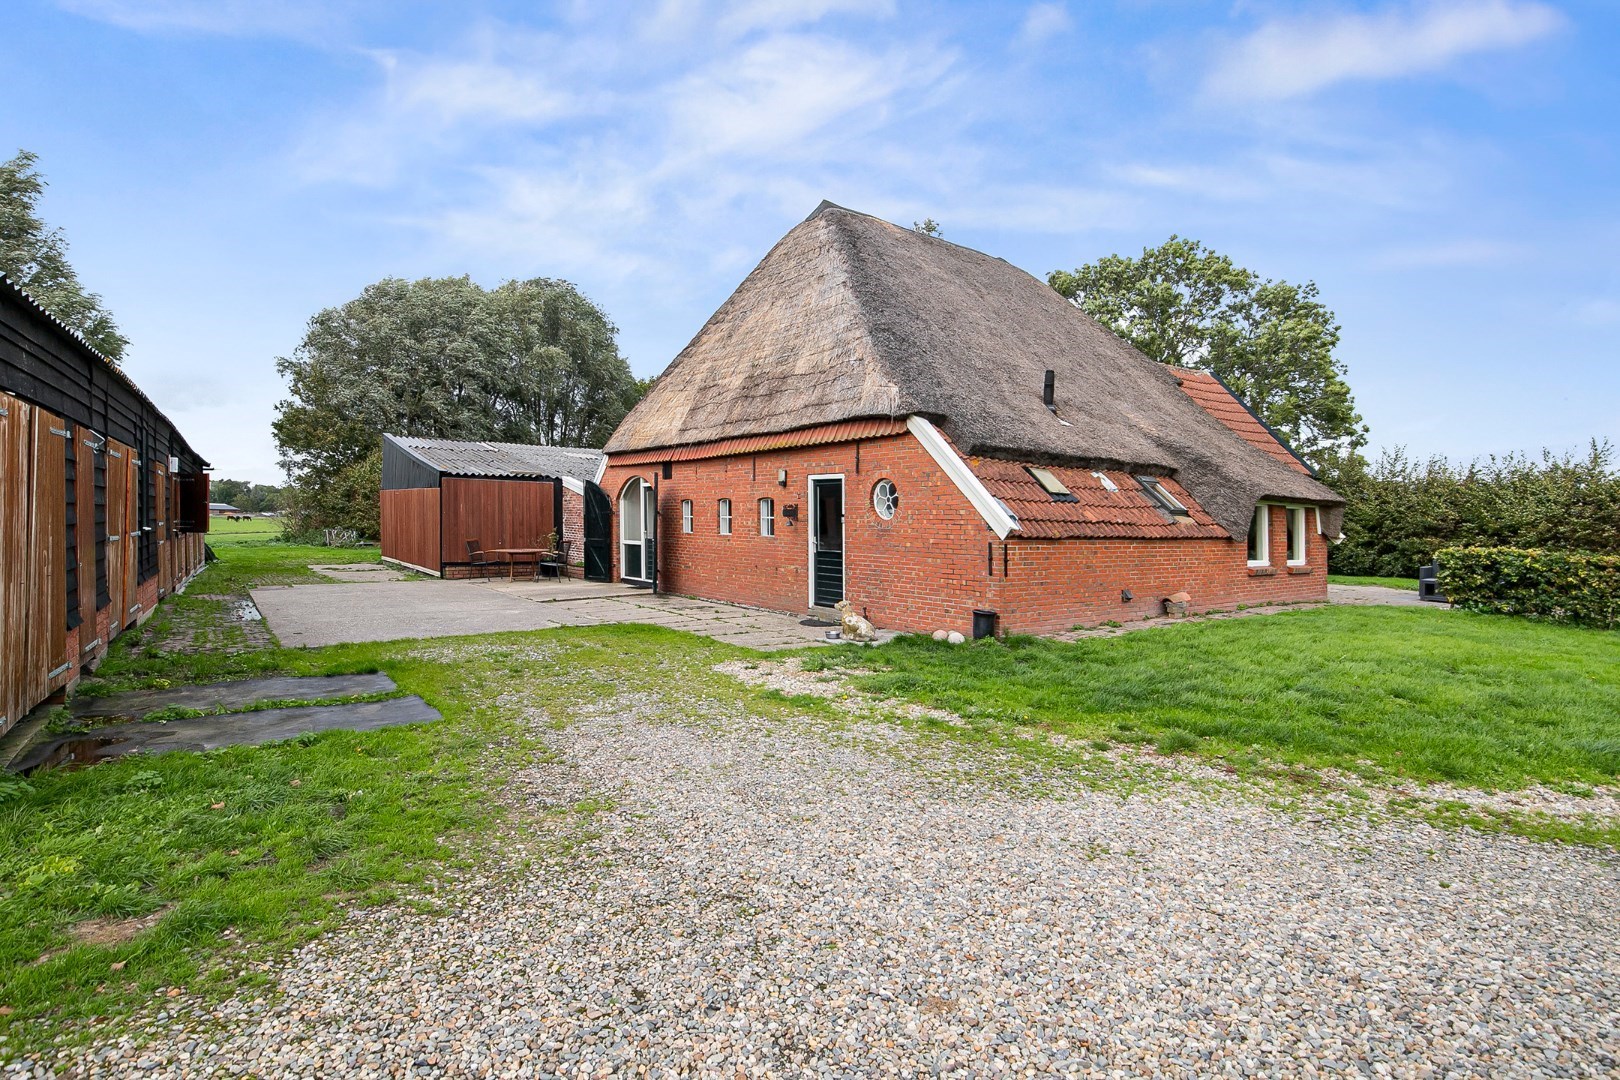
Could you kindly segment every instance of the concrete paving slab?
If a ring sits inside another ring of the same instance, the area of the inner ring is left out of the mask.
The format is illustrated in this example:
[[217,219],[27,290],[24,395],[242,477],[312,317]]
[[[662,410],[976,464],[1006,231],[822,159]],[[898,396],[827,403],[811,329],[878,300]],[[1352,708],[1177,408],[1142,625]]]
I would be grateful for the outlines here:
[[430,722],[442,719],[440,712],[415,695],[375,702],[324,706],[302,706],[152,723],[135,722],[110,726],[43,741],[18,758],[11,767],[14,772],[27,772],[39,767],[84,765],[131,753],[160,753],[172,751],[207,751],[235,745],[254,745],[292,738],[305,733],[338,730],[365,731],[386,727]]
[[374,564],[356,563],[358,564],[310,564],[310,570],[338,581],[349,582],[374,582],[407,580],[407,575],[399,569],[389,564],[378,563]]
[[537,604],[487,588],[459,581],[426,580],[414,582],[289,586],[256,588],[251,595],[270,628],[284,646],[316,647],[342,643],[478,634],[507,630],[549,629],[561,624],[547,616],[548,605]]
[[317,647],[341,643],[425,638],[617,623],[644,623],[707,636],[744,635],[779,643],[775,647],[798,647],[822,642],[822,628],[800,626],[803,616],[773,613],[688,598],[658,596],[614,583],[429,580],[391,583],[339,583],[254,589],[252,598],[282,645]]
[[141,718],[153,712],[172,707],[201,710],[234,709],[269,701],[292,701],[313,702],[354,696],[392,692],[398,687],[387,674],[375,673],[322,677],[277,677],[231,681],[158,690],[133,691],[101,697],[74,698],[71,711],[75,717],[118,717]]

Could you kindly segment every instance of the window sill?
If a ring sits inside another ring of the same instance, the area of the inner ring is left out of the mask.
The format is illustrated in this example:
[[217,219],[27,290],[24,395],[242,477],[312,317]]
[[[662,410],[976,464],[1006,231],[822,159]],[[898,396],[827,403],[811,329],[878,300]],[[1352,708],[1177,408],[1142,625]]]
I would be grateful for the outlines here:
[[1293,565],[1288,568],[1289,575],[1308,575],[1314,573],[1314,568],[1307,565]]
[[1277,572],[1276,568],[1269,566],[1251,566],[1248,570],[1248,575],[1252,577],[1257,577],[1274,576]]

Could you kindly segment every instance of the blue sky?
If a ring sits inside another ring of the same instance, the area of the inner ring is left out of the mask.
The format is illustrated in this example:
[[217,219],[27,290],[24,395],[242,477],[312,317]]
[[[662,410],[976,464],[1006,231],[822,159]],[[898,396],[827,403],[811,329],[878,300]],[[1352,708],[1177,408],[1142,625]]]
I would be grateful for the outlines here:
[[126,368],[226,477],[279,481],[269,424],[283,389],[272,360],[295,349],[307,317],[387,275],[558,276],[574,281],[611,314],[636,373],[659,372],[772,243],[825,198],[906,224],[931,215],[951,238],[1039,274],[1159,243],[1173,233],[1196,238],[1268,277],[1316,281],[1344,327],[1340,351],[1376,447],[1403,444],[1420,455],[1580,449],[1592,437],[1620,439],[1620,268],[1620,5],[1607,0],[1249,0],[916,4],[898,0],[415,4],[396,0],[10,0],[0,18],[0,154],[35,150],[51,183],[43,211],[67,232],[81,277],[104,297],[133,343]]

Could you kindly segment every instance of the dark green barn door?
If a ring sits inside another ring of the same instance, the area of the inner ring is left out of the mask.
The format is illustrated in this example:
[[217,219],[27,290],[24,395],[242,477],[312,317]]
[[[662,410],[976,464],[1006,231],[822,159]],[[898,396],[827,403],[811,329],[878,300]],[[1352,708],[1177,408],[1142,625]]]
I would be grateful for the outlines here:
[[812,599],[815,606],[833,606],[845,598],[844,494],[842,478],[812,479]]
[[606,582],[612,580],[612,501],[597,484],[587,481],[584,486],[584,572],[586,580]]

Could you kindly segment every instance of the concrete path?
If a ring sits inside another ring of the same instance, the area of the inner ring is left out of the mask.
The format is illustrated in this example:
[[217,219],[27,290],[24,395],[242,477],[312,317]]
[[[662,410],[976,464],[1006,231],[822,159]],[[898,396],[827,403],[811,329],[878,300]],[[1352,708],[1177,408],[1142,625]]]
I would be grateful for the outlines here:
[[1359,586],[1328,584],[1329,602],[1335,604],[1403,606],[1417,606],[1441,608],[1449,608],[1450,605],[1421,600],[1415,590],[1396,589],[1379,586]]
[[766,650],[801,647],[825,641],[826,625],[805,625],[802,617],[701,600],[659,595],[621,585],[567,581],[511,582],[491,578],[483,581],[441,580],[271,587],[253,589],[253,599],[282,645],[316,647],[336,644],[624,623],[650,624],[696,633],[751,648]]
[[309,569],[317,573],[335,580],[347,582],[407,581],[408,574],[389,564],[350,563],[352,564],[310,564]]
[[134,752],[157,753],[180,750],[205,751],[236,745],[252,745],[292,738],[305,733],[338,730],[365,731],[390,726],[432,722],[442,718],[440,713],[417,695],[380,701],[334,705],[311,705],[157,722],[137,722],[108,726],[54,738],[35,745],[10,767],[23,774],[41,766],[84,765]]
[[239,709],[260,703],[292,701],[310,703],[364,695],[390,693],[398,688],[387,674],[374,673],[323,677],[277,677],[239,680],[155,690],[141,690],[99,697],[75,697],[71,708],[75,717],[125,717],[138,719],[156,711],[175,707],[200,710]]

